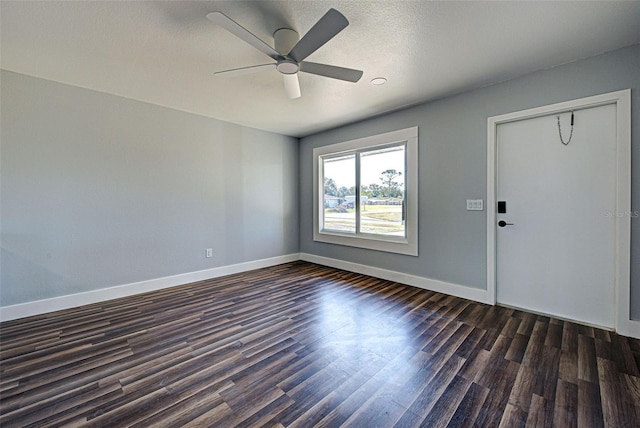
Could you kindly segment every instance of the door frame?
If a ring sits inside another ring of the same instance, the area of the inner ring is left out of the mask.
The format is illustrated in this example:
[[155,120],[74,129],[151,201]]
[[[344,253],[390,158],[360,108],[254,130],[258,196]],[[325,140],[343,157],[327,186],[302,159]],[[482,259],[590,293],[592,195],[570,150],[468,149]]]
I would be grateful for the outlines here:
[[496,304],[497,244],[496,214],[497,138],[497,126],[502,124],[599,106],[614,104],[616,108],[616,172],[615,261],[615,281],[614,285],[615,301],[615,329],[620,334],[640,338],[640,321],[630,320],[630,241],[631,207],[631,89],[618,91],[490,117],[487,123],[487,290],[487,296],[491,304]]

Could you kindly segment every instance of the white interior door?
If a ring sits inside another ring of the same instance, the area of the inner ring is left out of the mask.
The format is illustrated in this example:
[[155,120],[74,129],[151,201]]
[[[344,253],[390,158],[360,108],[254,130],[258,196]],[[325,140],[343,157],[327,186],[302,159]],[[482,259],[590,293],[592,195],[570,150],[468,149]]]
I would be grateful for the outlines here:
[[[595,325],[613,328],[615,324],[616,221],[616,106],[612,104],[575,111],[575,127],[569,145],[562,144],[558,135],[557,114],[497,125],[497,173],[496,200],[506,202],[506,213],[497,212],[496,220],[513,224],[496,228],[496,299],[498,303]],[[569,138],[571,112],[560,114],[564,141]]]

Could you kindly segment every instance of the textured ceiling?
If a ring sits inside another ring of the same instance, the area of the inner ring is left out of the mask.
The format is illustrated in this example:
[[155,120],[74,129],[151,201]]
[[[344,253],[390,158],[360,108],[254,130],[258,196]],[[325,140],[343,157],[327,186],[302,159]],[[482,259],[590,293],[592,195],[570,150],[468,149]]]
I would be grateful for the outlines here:
[[[0,1],[1,32],[0,65],[4,69],[113,94],[288,135],[303,136],[399,108],[475,88],[640,42],[640,2],[581,1],[539,2],[324,1],[74,1]],[[236,77],[213,76],[214,71],[270,62],[266,56],[206,19],[207,12],[221,11],[273,46],[273,31],[289,26],[302,35],[332,6],[349,18],[349,26],[307,60],[364,70],[363,78],[356,84],[300,73],[302,98],[291,100],[284,95],[282,76],[274,70]],[[372,86],[369,80],[380,75],[389,80],[385,86]]]

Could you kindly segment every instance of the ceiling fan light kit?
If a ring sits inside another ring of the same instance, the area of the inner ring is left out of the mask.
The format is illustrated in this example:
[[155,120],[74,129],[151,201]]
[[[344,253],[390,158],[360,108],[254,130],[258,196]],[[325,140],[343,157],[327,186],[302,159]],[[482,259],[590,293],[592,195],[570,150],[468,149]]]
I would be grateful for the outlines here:
[[300,71],[321,76],[355,83],[362,77],[363,71],[329,65],[307,62],[303,60],[321,47],[349,25],[348,21],[341,13],[334,9],[330,9],[301,39],[294,30],[286,28],[277,29],[274,33],[274,45],[275,49],[221,12],[214,12],[207,14],[207,18],[273,59],[275,63],[266,64],[237,68],[215,72],[214,74],[227,76],[248,74],[266,69],[274,68],[283,75],[285,92],[289,98],[299,98],[301,94],[297,73]]
[[285,74],[296,74],[299,70],[299,64],[294,61],[286,59],[283,59],[276,64],[276,68],[280,73]]

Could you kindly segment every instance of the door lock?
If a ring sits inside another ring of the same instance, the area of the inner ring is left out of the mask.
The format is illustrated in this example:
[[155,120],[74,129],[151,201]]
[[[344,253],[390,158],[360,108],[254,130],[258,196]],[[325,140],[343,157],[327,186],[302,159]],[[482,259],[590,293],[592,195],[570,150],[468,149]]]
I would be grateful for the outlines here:
[[515,224],[509,223],[505,222],[507,221],[501,220],[498,222],[498,226],[502,228],[508,225],[513,225]]

